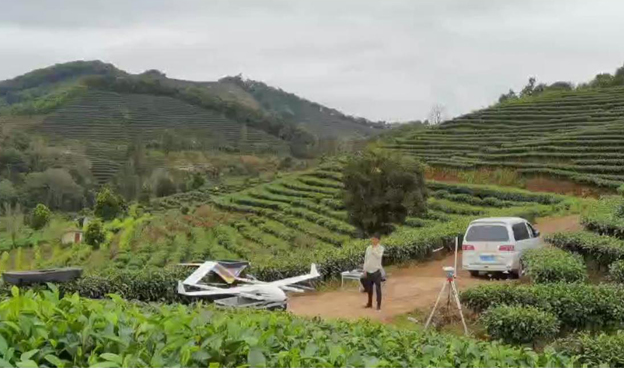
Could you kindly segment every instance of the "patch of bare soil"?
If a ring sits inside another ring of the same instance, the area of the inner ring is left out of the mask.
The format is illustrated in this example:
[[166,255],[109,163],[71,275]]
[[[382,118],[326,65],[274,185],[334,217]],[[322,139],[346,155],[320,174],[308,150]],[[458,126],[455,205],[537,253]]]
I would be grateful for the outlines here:
[[[289,301],[289,310],[295,314],[305,316],[319,316],[325,318],[338,318],[354,320],[361,318],[368,318],[388,323],[395,317],[419,309],[427,309],[432,306],[445,281],[443,267],[454,265],[454,254],[449,254],[441,259],[400,267],[393,266],[386,269],[388,277],[382,291],[383,299],[381,311],[363,308],[367,300],[366,294],[358,291],[358,285],[355,281],[344,289],[322,292],[315,292],[294,296]],[[538,220],[536,226],[543,234],[547,234],[560,231],[575,231],[581,228],[578,215],[557,218],[543,218]],[[459,270],[456,282],[460,291],[481,284],[491,282],[508,282],[504,280],[491,280],[486,277],[471,277],[467,271],[461,270],[461,252],[458,256],[458,266]]]

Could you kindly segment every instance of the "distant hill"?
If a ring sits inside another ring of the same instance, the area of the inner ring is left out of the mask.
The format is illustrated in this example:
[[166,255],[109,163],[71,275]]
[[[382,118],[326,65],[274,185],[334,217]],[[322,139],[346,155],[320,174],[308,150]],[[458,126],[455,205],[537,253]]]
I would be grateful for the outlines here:
[[[96,76],[118,78],[149,79],[163,86],[178,89],[196,88],[215,99],[225,103],[233,103],[271,115],[280,117],[292,123],[303,126],[320,137],[342,138],[355,137],[365,137],[375,133],[377,129],[384,128],[383,124],[371,122],[365,119],[352,117],[338,111],[304,99],[295,95],[253,80],[244,80],[240,77],[227,77],[215,82],[187,81],[168,78],[162,73],[156,70],[150,70],[137,75],[132,75],[109,64],[98,61],[75,61],[33,71],[9,80],[0,81],[0,106],[4,111],[19,114],[47,113],[62,105],[72,94],[67,92],[76,87],[83,78]],[[153,91],[140,91],[149,94]]]
[[219,84],[237,86],[248,93],[264,109],[278,115],[287,120],[305,125],[308,130],[321,137],[338,137],[356,135],[364,137],[369,136],[376,129],[384,129],[384,123],[374,123],[365,119],[346,115],[339,111],[302,98],[296,95],[254,80],[244,80],[241,76],[227,77],[219,80]]
[[188,81],[169,78],[159,70],[149,70],[140,74],[130,74],[110,64],[99,61],[75,61],[33,71],[9,80],[0,81],[0,125],[26,129],[30,134],[41,135],[48,141],[63,147],[70,141],[77,142],[80,147],[77,151],[89,160],[96,180],[102,184],[114,176],[127,158],[127,151],[136,144],[166,152],[180,150],[219,151],[244,154],[269,154],[307,158],[317,154],[326,140],[342,140],[364,139],[378,133],[384,125],[352,117],[256,81],[243,80],[239,77],[229,77],[216,81]]
[[386,148],[421,158],[431,166],[465,170],[508,168],[524,176],[536,176],[561,178],[584,184],[614,189],[624,184],[624,85],[598,86],[593,82],[579,87],[541,91],[531,94],[525,92],[523,97],[503,98],[502,102],[488,108],[463,115],[434,127],[419,127],[403,130],[401,135],[391,134],[383,140]]

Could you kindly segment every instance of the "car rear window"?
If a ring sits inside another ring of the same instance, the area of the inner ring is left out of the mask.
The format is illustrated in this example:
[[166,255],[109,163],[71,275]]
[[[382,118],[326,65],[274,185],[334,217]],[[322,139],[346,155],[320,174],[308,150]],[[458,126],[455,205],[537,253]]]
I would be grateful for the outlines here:
[[465,241],[508,241],[509,239],[508,231],[505,226],[497,225],[476,225],[470,227],[465,237]]

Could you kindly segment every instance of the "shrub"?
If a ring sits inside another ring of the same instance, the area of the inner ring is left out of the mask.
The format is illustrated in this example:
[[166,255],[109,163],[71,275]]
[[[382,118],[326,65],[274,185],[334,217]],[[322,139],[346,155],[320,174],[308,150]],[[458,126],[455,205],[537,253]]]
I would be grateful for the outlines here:
[[43,228],[50,222],[51,212],[48,207],[42,204],[38,204],[35,208],[32,213],[30,221],[30,225],[33,229],[38,230]]
[[97,248],[105,241],[106,237],[103,227],[102,223],[99,219],[95,219],[88,223],[87,228],[84,235],[86,243],[93,246]]
[[108,221],[112,220],[121,214],[126,210],[126,206],[125,202],[122,197],[116,194],[108,187],[104,187],[97,195],[96,200],[94,211],[95,215],[103,219]]
[[176,192],[176,186],[172,179],[168,176],[160,176],[156,182],[155,189],[155,193],[157,197],[163,197],[177,193]]
[[559,322],[554,314],[529,306],[513,306],[501,305],[490,308],[481,316],[480,320],[484,325],[490,337],[496,340],[501,340],[506,343],[515,344],[524,344],[552,340],[557,334],[559,330]]
[[577,357],[577,364],[582,364],[591,367],[605,366],[612,367],[624,367],[624,331],[618,331],[612,335],[602,333],[596,336],[584,333],[558,340],[552,345],[556,351],[569,356],[573,356]]
[[557,233],[545,236],[545,240],[555,246],[564,250],[581,254],[585,257],[593,259],[603,266],[607,266],[616,261],[624,258],[624,241],[613,237],[602,235],[587,231]]
[[584,282],[587,278],[586,267],[581,257],[556,248],[546,247],[537,249],[530,249],[523,254],[521,259],[526,273],[534,283],[571,282]]
[[609,275],[612,280],[619,283],[624,283],[624,260],[620,260],[613,263],[609,266]]
[[0,313],[2,336],[3,366],[139,367],[206,366],[224,367],[247,366],[285,367],[298,366],[404,366],[409,367],[432,366],[515,366],[532,367],[555,366],[574,366],[574,360],[555,353],[551,350],[541,353],[505,346],[495,343],[437,334],[398,329],[366,321],[351,322],[301,318],[285,313],[273,313],[262,311],[220,311],[204,305],[148,305],[127,302],[117,296],[110,300],[91,300],[68,294],[62,298],[55,292],[45,291],[35,294],[14,288],[12,298],[0,301]]
[[624,287],[616,284],[606,284],[594,285],[575,283],[558,283],[556,284],[545,284],[512,286],[503,284],[481,285],[462,292],[461,299],[465,306],[479,313],[484,311],[493,306],[502,305],[513,305],[532,306],[553,313],[561,322],[561,329],[616,329],[624,326],[624,309],[621,302],[624,298]]

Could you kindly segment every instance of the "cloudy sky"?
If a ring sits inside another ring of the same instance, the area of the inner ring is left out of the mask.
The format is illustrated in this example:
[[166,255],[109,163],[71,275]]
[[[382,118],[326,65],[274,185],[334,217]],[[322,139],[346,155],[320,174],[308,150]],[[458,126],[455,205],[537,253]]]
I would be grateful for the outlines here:
[[102,59],[130,72],[159,69],[171,77],[195,80],[209,80],[240,73],[354,115],[393,121],[425,118],[433,104],[444,104],[450,116],[486,106],[511,87],[521,89],[530,75],[549,83],[559,80],[586,81],[599,72],[610,72],[624,63],[624,20],[624,0],[505,0],[376,0],[174,0],[57,0],[0,0],[0,79],[10,78],[36,68],[78,59]]

